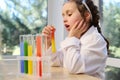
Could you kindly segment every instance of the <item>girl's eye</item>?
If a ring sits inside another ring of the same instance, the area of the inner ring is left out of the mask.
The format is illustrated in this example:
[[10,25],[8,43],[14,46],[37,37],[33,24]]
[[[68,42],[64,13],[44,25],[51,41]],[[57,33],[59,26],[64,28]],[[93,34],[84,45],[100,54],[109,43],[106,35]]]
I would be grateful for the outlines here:
[[73,14],[68,14],[68,16],[71,16]]

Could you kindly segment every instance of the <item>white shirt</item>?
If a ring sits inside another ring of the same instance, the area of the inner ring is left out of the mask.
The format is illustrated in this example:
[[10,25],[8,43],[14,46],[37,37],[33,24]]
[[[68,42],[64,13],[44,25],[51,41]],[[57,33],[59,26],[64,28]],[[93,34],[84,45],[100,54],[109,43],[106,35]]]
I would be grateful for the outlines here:
[[[101,35],[102,34],[99,34],[96,28],[92,26],[80,39],[73,37],[67,38],[63,41],[61,43],[61,49],[54,54],[50,54],[52,55],[51,61],[52,59],[52,66],[61,66],[65,67],[70,73],[78,74],[76,73],[83,73],[97,77],[102,79],[102,80],[106,77],[104,75],[104,71],[107,55],[107,50],[106,45],[107,45],[105,40],[104,39]],[[52,50],[48,50],[50,51]],[[50,53],[52,52],[48,52]]]

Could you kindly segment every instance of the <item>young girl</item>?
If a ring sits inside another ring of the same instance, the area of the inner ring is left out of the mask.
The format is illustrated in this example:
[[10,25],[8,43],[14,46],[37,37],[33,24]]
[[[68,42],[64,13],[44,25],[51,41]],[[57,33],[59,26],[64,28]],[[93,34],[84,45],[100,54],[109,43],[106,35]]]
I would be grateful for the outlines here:
[[48,50],[49,54],[51,54],[52,58],[53,66],[62,66],[68,70],[69,72],[74,74],[83,73],[97,77],[102,79],[103,80],[105,78],[104,73],[105,64],[107,56],[108,51],[107,50],[108,46],[108,42],[107,41],[102,34],[99,25],[99,17],[97,7],[94,5],[92,0],[69,0],[63,5],[62,12],[63,19],[64,25],[65,27],[68,32],[68,34],[67,38],[63,41],[61,43],[61,48],[54,54],[51,53],[51,31],[56,28],[52,27],[54,26],[46,26],[41,33],[48,36],[48,42],[47,40],[48,45],[47,45],[49,49]]

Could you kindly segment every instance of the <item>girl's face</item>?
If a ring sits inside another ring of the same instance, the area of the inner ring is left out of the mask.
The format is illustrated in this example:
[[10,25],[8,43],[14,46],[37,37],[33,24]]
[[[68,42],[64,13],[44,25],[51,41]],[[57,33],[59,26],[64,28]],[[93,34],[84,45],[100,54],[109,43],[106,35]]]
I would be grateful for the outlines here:
[[62,14],[65,28],[68,30],[66,31],[70,31],[73,26],[77,21],[81,21],[82,19],[82,17],[75,3],[76,2],[68,2],[66,3],[65,3],[62,10]]

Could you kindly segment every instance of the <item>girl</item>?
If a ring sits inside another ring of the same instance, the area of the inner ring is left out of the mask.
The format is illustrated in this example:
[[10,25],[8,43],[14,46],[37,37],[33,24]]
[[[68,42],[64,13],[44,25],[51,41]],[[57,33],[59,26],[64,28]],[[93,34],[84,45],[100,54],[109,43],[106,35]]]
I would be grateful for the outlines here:
[[63,41],[61,43],[61,49],[56,52],[56,54],[52,54],[51,51],[51,35],[50,35],[52,30],[55,29],[53,26],[47,26],[43,29],[42,34],[49,36],[47,41],[49,49],[48,48],[49,55],[50,53],[52,57],[51,61],[52,59],[53,66],[62,66],[68,70],[69,72],[74,74],[83,73],[97,77],[102,79],[103,80],[105,78],[104,73],[105,64],[107,56],[108,51],[107,50],[108,46],[108,42],[107,41],[102,34],[99,25],[99,17],[97,8],[94,4],[92,0],[69,0],[63,5],[62,12],[63,19],[64,25],[65,27],[68,32],[68,34],[67,38]]

